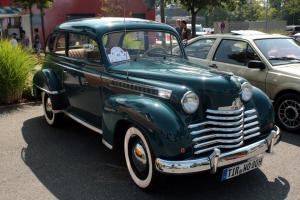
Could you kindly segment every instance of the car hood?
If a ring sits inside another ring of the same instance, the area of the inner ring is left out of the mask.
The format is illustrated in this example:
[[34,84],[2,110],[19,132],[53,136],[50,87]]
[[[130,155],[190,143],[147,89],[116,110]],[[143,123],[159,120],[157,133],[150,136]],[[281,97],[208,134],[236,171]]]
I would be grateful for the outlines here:
[[187,87],[196,90],[200,93],[205,94],[222,94],[226,93],[231,94],[236,94],[240,93],[241,89],[241,85],[240,81],[245,79],[239,79],[235,76],[228,76],[228,74],[217,71],[211,71],[209,67],[202,66],[193,64],[183,59],[141,59],[139,60],[126,62],[128,63],[117,64],[109,68],[110,73],[114,73],[126,75],[128,70],[129,78],[133,77],[160,82],[164,83],[164,87],[168,87],[168,83],[176,84],[178,85]]
[[280,73],[288,75],[295,76],[299,77],[300,71],[300,63],[294,63],[290,64],[283,65],[277,66],[275,66],[274,69],[277,73]]

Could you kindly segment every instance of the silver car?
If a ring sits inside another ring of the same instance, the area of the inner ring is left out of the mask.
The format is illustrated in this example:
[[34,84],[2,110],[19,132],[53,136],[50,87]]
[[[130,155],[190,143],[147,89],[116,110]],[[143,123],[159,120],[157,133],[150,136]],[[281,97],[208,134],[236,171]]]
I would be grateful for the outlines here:
[[[255,86],[264,91],[273,102],[276,114],[276,123],[286,130],[296,132],[300,130],[300,44],[292,38],[280,35],[271,35],[253,31],[237,31],[232,34],[212,35],[206,35],[189,40],[185,48],[187,54],[189,58],[190,62],[208,66],[214,69],[222,71],[233,72],[235,75],[243,77],[249,81]],[[174,53],[176,54],[176,49]]]

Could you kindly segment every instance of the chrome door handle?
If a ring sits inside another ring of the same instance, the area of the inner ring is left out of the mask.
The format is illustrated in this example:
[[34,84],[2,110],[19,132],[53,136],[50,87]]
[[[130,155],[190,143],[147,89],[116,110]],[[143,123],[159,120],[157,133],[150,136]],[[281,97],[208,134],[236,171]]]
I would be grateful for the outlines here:
[[215,64],[211,64],[213,65],[209,65],[209,67],[213,68],[217,68],[219,67]]

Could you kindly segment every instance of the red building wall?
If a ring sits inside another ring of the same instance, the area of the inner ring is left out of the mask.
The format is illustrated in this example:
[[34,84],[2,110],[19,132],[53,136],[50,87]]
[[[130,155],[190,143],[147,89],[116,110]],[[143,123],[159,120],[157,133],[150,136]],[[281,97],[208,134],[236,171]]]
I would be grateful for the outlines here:
[[12,0],[0,0],[0,6],[10,6],[15,5],[10,1]]
[[[66,18],[67,14],[95,14],[96,17],[101,12],[101,6],[102,2],[99,0],[56,0],[52,5],[52,9],[45,9],[44,23],[45,33],[45,37],[47,37],[57,25],[66,21],[67,17]],[[145,14],[146,19],[155,20],[155,10],[153,9],[147,12],[147,5],[141,0],[124,0],[125,2],[121,0],[122,4],[121,6],[123,9],[123,5],[125,5],[125,16],[130,17],[134,14]],[[41,38],[39,41],[43,41],[42,27],[33,25],[32,29],[39,28],[39,34]],[[40,14],[40,12],[35,6],[33,9],[33,13]],[[124,15],[122,10],[121,16]],[[42,49],[44,46],[43,42],[42,43]]]

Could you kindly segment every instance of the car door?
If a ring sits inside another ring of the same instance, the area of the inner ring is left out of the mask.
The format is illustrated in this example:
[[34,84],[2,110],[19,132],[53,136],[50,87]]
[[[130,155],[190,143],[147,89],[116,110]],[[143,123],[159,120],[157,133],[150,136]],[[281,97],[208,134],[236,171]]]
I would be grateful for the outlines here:
[[213,59],[208,62],[208,66],[215,68],[220,71],[232,72],[236,75],[244,78],[248,80],[252,85],[257,87],[266,92],[266,80],[268,69],[255,69],[247,67],[249,60],[260,60],[258,55],[248,42],[244,41],[227,39],[221,41],[212,58]]
[[216,41],[216,39],[214,38],[202,38],[204,39],[200,39],[192,43],[185,47],[185,50],[187,55],[192,63],[194,63],[202,65],[207,66],[209,62],[209,60],[207,59],[209,52]]
[[104,67],[101,57],[100,51],[98,47],[96,38],[91,36],[77,33],[71,33],[66,35],[67,56],[64,58],[64,62],[61,63],[64,69],[63,78],[63,83],[70,105],[67,109],[67,114],[71,114],[72,116],[89,124],[97,128],[102,129],[102,109],[101,92],[102,88],[101,77]]

